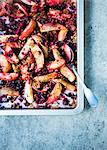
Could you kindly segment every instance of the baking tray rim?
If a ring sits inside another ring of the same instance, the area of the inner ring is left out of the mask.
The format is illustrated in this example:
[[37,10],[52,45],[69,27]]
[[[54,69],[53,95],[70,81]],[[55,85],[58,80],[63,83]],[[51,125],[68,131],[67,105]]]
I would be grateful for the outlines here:
[[[77,95],[77,99],[78,103],[76,108],[74,109],[14,109],[0,110],[0,115],[74,115],[82,112],[84,108],[84,96],[82,88],[80,84],[77,79],[77,91],[78,91]],[[80,75],[83,81],[84,79],[84,0],[77,0],[77,58],[78,72]]]

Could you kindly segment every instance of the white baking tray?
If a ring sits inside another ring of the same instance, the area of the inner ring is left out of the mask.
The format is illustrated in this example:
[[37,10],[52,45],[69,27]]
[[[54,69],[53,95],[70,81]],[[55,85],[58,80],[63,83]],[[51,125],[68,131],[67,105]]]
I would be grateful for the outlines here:
[[[4,110],[0,110],[0,115],[72,115],[77,114],[83,111],[84,105],[84,96],[82,88],[79,82],[77,80],[77,99],[78,103],[76,108],[74,109],[16,109],[18,110],[12,109]],[[78,71],[82,79],[84,80],[84,0],[77,0],[77,59]]]

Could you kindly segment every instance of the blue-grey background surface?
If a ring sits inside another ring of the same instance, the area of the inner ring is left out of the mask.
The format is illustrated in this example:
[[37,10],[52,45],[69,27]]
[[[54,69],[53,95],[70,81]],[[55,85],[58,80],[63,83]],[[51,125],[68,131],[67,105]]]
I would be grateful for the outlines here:
[[96,94],[99,98],[99,107],[95,110],[91,110],[86,103],[84,112],[78,115],[74,116],[15,116],[6,116],[0,117],[0,150],[107,150],[107,0],[85,0],[85,80],[87,84]]

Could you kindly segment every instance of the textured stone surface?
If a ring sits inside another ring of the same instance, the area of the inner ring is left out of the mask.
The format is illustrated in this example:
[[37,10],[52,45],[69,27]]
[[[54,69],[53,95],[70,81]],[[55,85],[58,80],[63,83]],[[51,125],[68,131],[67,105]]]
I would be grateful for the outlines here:
[[95,110],[91,110],[86,103],[86,106],[84,112],[78,115],[74,116],[26,116],[4,117],[0,117],[0,150],[107,150],[107,63],[107,5],[107,0],[92,0],[86,0],[85,9],[85,32],[86,30],[85,37],[85,78],[86,82],[93,90],[99,98],[99,107]]

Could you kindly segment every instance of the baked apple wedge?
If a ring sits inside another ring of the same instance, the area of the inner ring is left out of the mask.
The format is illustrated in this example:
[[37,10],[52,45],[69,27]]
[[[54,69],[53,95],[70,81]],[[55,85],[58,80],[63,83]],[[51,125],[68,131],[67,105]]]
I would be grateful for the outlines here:
[[38,35],[33,35],[32,38],[37,44],[40,44],[42,42],[42,38]]
[[72,70],[67,67],[68,66],[64,66],[60,68],[60,70],[61,74],[67,78],[70,82],[73,82],[75,79],[76,78]]
[[15,3],[14,6],[18,7],[18,10],[22,11],[26,17],[28,17],[28,13],[26,7],[23,5],[19,3]]
[[50,23],[44,24],[43,25],[39,22],[37,22],[41,32],[47,32],[51,31],[64,30],[66,29],[66,27],[60,24],[56,24],[54,25]]
[[32,19],[31,20],[25,29],[21,34],[19,37],[20,40],[25,40],[30,34],[31,36],[31,34],[34,30],[36,26],[36,22]]
[[59,10],[57,10],[50,8],[48,14],[48,15],[52,17],[55,16],[56,18],[58,18],[56,17],[61,15],[61,11]]
[[44,82],[48,82],[52,80],[53,79],[54,79],[59,75],[55,72],[45,75],[41,76],[36,76],[34,79],[34,81]]
[[54,70],[58,69],[64,65],[65,64],[65,60],[63,59],[58,59],[60,60],[56,60],[48,64],[47,67],[48,70]]
[[63,41],[66,37],[66,35],[68,31],[67,29],[63,29],[65,30],[60,30],[58,34],[58,41]]
[[28,103],[32,103],[34,100],[32,86],[32,84],[30,80],[27,80],[25,84],[24,91],[24,96],[26,99]]
[[3,87],[1,88],[0,89],[0,95],[4,95],[13,96],[19,96],[19,92],[12,88],[8,87]]
[[12,64],[13,73],[14,72],[16,73],[20,71],[20,65],[14,64]]
[[35,45],[31,47],[31,51],[34,56],[36,63],[37,67],[36,71],[39,71],[43,68],[44,64],[44,55],[42,51],[36,43]]
[[6,44],[5,51],[5,55],[7,58],[7,60],[11,63],[15,63],[16,65],[19,61],[18,57],[15,55],[11,47],[9,46],[11,45]]
[[26,65],[27,63],[28,67],[30,67],[34,64],[35,60],[33,54],[30,52],[29,52],[25,62]]
[[9,81],[16,80],[18,78],[19,74],[17,73],[0,73],[0,80]]
[[62,57],[60,53],[57,49],[57,46],[55,45],[54,44],[51,48],[52,51],[55,59],[55,61],[53,61],[47,65],[47,69],[50,70],[54,70],[58,69],[64,65],[65,63],[65,61]]
[[10,38],[14,38],[12,39],[17,38],[18,38],[18,35],[0,35],[0,43],[4,43],[8,42]]
[[40,88],[40,82],[38,81],[33,81],[32,86],[33,89],[36,90]]
[[71,18],[71,14],[66,14],[66,12],[62,13],[62,11],[61,10],[57,10],[50,8],[48,14],[48,16],[54,19],[55,19],[62,21],[66,21],[64,20],[69,19]]
[[30,75],[28,71],[28,66],[26,65],[21,65],[20,69],[21,71],[22,76],[22,80],[28,80],[30,76]]
[[3,73],[7,73],[11,68],[11,66],[9,62],[7,60],[6,56],[5,56],[2,54],[0,54],[0,65],[3,72]]
[[42,48],[45,58],[48,58],[48,48],[41,43],[40,44],[40,45]]
[[66,55],[66,57],[69,61],[73,61],[74,57],[74,53],[72,49],[66,44],[65,43],[63,47],[62,47]]
[[21,50],[18,56],[20,60],[24,59],[30,50],[30,46],[35,43],[33,41],[31,38],[29,38],[22,49]]
[[55,45],[54,44],[51,48],[52,51],[55,59],[57,60],[62,59],[62,57],[59,51],[58,52],[58,47]]
[[21,44],[20,44],[16,42],[7,42],[6,45],[10,46],[12,48],[21,48]]
[[70,83],[62,79],[54,79],[54,82],[58,83],[58,82],[65,86],[66,89],[71,91],[75,91],[76,89],[76,87]]
[[45,57],[46,59],[48,56],[48,48],[42,44],[42,40],[41,36],[37,35],[33,35],[32,38],[37,44],[41,46]]
[[53,103],[58,100],[59,97],[61,93],[62,89],[62,85],[60,83],[56,83],[51,93],[50,94],[50,95],[47,100],[46,103],[46,104],[50,104]]

